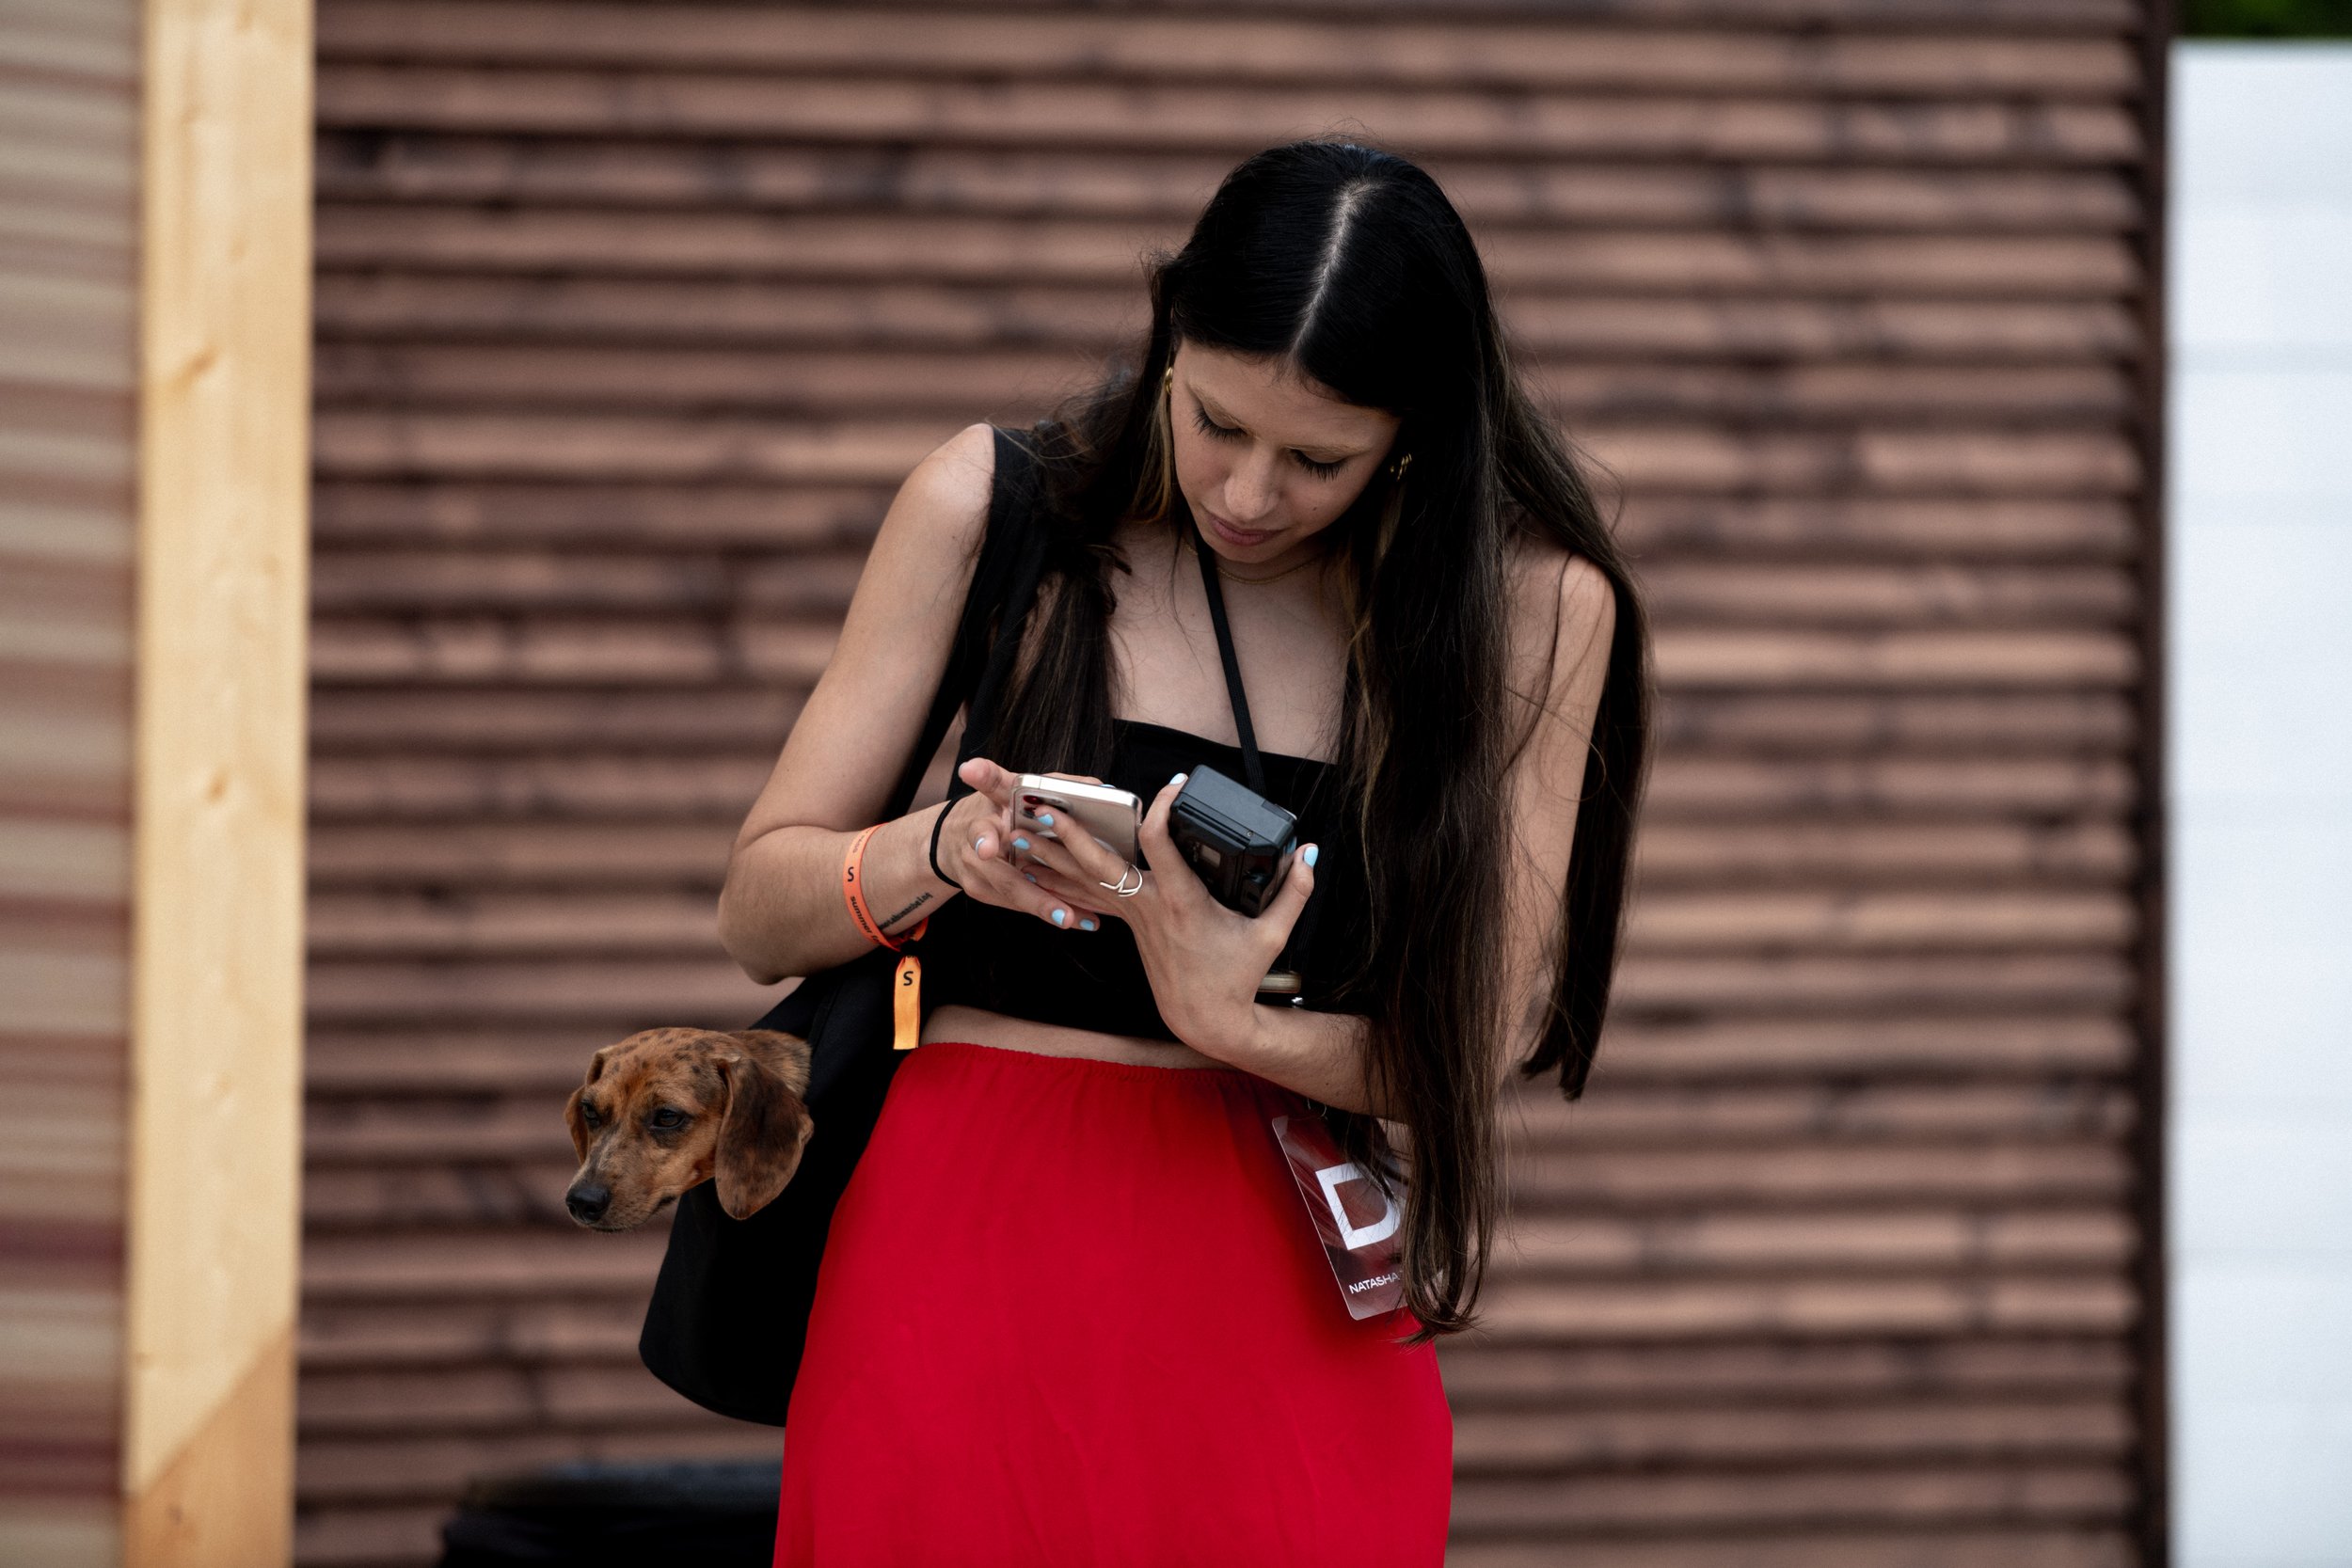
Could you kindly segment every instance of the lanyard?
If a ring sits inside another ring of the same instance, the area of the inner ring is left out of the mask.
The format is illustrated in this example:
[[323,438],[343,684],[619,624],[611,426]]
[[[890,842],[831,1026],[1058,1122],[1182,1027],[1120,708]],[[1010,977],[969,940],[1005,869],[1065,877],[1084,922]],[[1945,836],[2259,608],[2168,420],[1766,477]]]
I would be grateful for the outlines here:
[[[1269,799],[1265,771],[1255,736],[1213,551],[1195,534],[1191,544],[1199,562],[1249,786],[1253,792]],[[1320,885],[1310,896],[1277,962],[1276,971],[1302,972],[1304,956],[1311,954],[1313,930],[1324,901]],[[1304,1006],[1304,981],[1302,973],[1299,988],[1287,998],[1293,1006]]]
[[1263,797],[1267,792],[1266,779],[1249,712],[1213,552],[1197,536],[1192,544],[1199,562],[1245,765],[1248,783],[1251,790]]

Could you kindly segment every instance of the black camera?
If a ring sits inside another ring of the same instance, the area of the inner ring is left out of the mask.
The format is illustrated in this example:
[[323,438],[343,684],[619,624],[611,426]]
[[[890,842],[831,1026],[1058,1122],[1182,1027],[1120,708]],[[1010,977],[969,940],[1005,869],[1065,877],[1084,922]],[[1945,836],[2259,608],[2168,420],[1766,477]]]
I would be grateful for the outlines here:
[[1288,858],[1296,842],[1296,820],[1294,815],[1211,768],[1193,768],[1170,808],[1168,835],[1220,904],[1255,917],[1277,894],[1288,870]]

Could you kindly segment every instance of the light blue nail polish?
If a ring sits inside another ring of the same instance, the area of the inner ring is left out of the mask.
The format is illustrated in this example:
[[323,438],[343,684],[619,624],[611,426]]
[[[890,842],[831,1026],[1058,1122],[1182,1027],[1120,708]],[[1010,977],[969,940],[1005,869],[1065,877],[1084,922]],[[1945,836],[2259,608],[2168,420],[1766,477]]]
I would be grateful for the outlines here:
[[1079,924],[1080,929],[1090,932],[1098,929],[1098,922],[1089,916],[1081,920]]
[[1303,852],[1302,857],[1305,864],[1311,869],[1316,863],[1319,847],[1310,844]]
[[1051,813],[1041,812],[1036,817],[1041,826],[1050,828],[1055,825],[1055,819]]
[[1067,925],[1068,914],[1065,910],[1057,909],[1052,911],[1051,918],[1057,927]]
[[1033,874],[1024,873],[1025,879],[1033,884],[1038,880]]
[[1015,849],[1025,851],[1030,849],[1030,844],[1027,839],[1021,837],[1015,837],[1012,842]]
[[1172,785],[1181,785],[1186,777],[1185,773],[1180,771],[1172,775],[1168,783]]

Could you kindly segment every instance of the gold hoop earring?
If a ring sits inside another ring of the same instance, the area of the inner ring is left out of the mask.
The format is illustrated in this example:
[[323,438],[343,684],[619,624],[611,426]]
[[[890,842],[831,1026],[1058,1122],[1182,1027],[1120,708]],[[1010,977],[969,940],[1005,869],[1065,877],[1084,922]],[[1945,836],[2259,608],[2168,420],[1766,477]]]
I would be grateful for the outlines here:
[[1161,395],[1157,400],[1147,440],[1147,451],[1138,482],[1134,509],[1137,520],[1157,521],[1167,516],[1171,509],[1175,491],[1172,460],[1172,364],[1164,369]]

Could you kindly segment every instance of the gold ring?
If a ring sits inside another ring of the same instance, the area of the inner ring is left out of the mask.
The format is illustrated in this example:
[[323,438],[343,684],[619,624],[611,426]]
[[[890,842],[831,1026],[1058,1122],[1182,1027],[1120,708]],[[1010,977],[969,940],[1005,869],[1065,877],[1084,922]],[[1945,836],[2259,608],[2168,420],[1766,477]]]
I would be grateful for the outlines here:
[[[1131,863],[1125,869],[1117,884],[1098,881],[1098,885],[1122,897],[1132,896],[1140,892],[1143,886],[1143,874],[1139,868]],[[1135,885],[1131,887],[1127,885],[1130,875],[1134,879]]]

